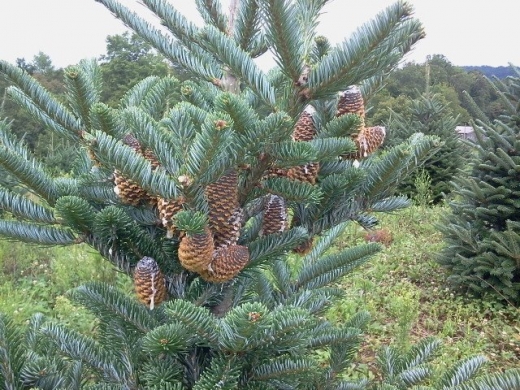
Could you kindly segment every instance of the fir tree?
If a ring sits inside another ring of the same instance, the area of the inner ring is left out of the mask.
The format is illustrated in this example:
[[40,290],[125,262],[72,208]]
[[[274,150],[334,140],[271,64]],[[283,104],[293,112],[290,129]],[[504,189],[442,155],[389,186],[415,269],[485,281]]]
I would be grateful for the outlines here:
[[[407,2],[396,2],[334,49],[315,33],[316,19],[327,0],[252,0],[234,1],[229,16],[223,13],[218,1],[196,1],[206,26],[195,27],[164,0],[142,0],[168,30],[164,34],[114,0],[101,0],[106,7],[167,58],[192,76],[182,83],[171,77],[147,77],[127,92],[116,109],[101,102],[102,82],[99,66],[91,60],[66,69],[67,99],[62,103],[20,68],[0,61],[0,71],[12,84],[8,94],[53,132],[82,146],[83,152],[71,176],[52,178],[2,121],[0,129],[0,167],[22,191],[1,188],[0,205],[9,214],[0,221],[1,236],[40,245],[89,244],[119,268],[134,277],[136,298],[104,284],[92,283],[71,290],[70,298],[92,311],[98,319],[95,337],[83,335],[42,316],[33,317],[24,341],[9,326],[14,351],[2,349],[6,388],[77,389],[336,389],[361,388],[366,382],[349,380],[341,375],[356,354],[367,315],[361,312],[342,324],[331,324],[320,315],[332,299],[343,293],[332,284],[381,249],[374,243],[333,251],[327,251],[351,220],[370,227],[378,221],[370,212],[389,212],[409,205],[405,198],[393,196],[398,179],[423,159],[438,143],[435,138],[415,136],[374,159],[365,152],[359,165],[346,158],[356,149],[351,138],[363,130],[361,115],[343,110],[338,94],[355,84],[366,90],[391,69],[424,33]],[[266,74],[252,60],[270,48],[274,54],[278,67]]]
[[439,137],[443,145],[423,164],[422,169],[411,173],[398,187],[398,193],[403,194],[411,198],[415,198],[417,194],[416,180],[426,173],[430,180],[431,200],[433,204],[440,203],[451,190],[450,182],[460,169],[464,169],[466,161],[469,156],[469,146],[462,142],[455,130],[457,123],[457,117],[453,116],[446,102],[438,95],[427,91],[418,98],[410,101],[408,108],[403,114],[393,113],[388,124],[389,134],[388,145],[396,145],[404,141],[414,133],[421,133]]
[[444,220],[440,228],[445,238],[446,247],[441,251],[438,260],[447,270],[449,274],[448,280],[457,286],[463,287],[479,295],[491,294],[514,303],[520,303],[520,264],[519,260],[520,246],[520,195],[519,191],[520,147],[519,139],[520,129],[519,113],[520,85],[520,73],[515,69],[517,76],[496,84],[495,87],[502,100],[507,103],[507,109],[499,119],[492,122],[479,121],[475,127],[477,137],[475,158],[471,165],[471,172],[467,175],[460,175],[453,182],[454,192],[457,196],[450,206],[451,212]]

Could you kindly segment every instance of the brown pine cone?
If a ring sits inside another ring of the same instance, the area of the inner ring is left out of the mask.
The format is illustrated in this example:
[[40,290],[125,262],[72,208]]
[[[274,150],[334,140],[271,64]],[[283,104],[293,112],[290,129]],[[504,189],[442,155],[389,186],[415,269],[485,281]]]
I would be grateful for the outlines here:
[[209,226],[214,236],[215,248],[236,243],[238,240],[242,221],[238,198],[238,174],[236,170],[232,170],[220,178],[214,183],[209,184],[206,188],[205,192],[209,207]]
[[308,141],[313,140],[315,136],[317,131],[313,120],[313,116],[315,109],[309,104],[301,114],[293,130],[292,137],[294,141]]
[[165,199],[157,196],[157,206],[162,225],[167,229],[167,238],[172,238],[176,233],[176,227],[174,223],[174,218],[175,214],[183,209],[183,205],[185,202],[184,198],[181,197],[176,199]]
[[148,306],[152,310],[167,298],[167,291],[164,277],[156,261],[150,257],[143,257],[137,264],[134,271],[134,287],[139,301]]
[[336,116],[340,116],[346,114],[357,114],[364,120],[365,116],[365,112],[364,101],[361,91],[357,86],[353,85],[346,90],[341,93],[337,105],[337,109]]
[[245,266],[249,260],[249,251],[247,247],[238,245],[232,245],[225,247],[221,247],[214,252],[213,260],[205,272],[201,273],[201,277],[207,281],[216,283],[220,283],[233,279]]
[[264,212],[261,231],[261,235],[266,235],[283,232],[288,228],[288,213],[285,201],[281,196],[270,194],[265,198],[264,208]]
[[296,180],[309,183],[313,185],[316,183],[316,179],[318,175],[320,165],[317,161],[313,163],[308,163],[304,165],[290,168],[287,173],[288,178],[293,179],[291,180]]
[[133,206],[137,206],[141,204],[150,202],[151,198],[147,192],[134,181],[130,179],[125,178],[117,169],[114,173],[114,185],[115,183],[114,191],[122,202]]
[[212,260],[214,249],[214,244],[213,237],[208,226],[203,233],[188,235],[183,236],[180,242],[178,253],[179,262],[183,267],[189,271],[200,273],[207,271],[208,266]]
[[357,152],[355,158],[359,159],[364,158],[376,151],[383,143],[385,139],[386,133],[386,128],[382,126],[366,127],[359,133],[355,139],[355,141],[357,148]]

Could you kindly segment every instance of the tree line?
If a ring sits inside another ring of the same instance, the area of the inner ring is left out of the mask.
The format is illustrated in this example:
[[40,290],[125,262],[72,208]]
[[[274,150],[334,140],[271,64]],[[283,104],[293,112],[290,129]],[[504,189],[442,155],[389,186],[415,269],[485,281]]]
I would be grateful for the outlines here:
[[[371,125],[389,125],[396,118],[407,121],[413,120],[413,104],[427,91],[436,96],[437,102],[443,106],[443,115],[455,118],[455,125],[466,125],[475,117],[472,100],[486,116],[492,120],[498,117],[505,107],[496,90],[486,79],[490,75],[504,76],[510,75],[501,68],[483,67],[461,67],[453,65],[445,56],[438,54],[428,57],[424,63],[408,62],[387,76],[384,83],[368,102],[367,123]],[[162,77],[171,74],[181,80],[186,78],[180,69],[174,67],[137,35],[126,32],[120,35],[108,36],[106,40],[106,53],[99,57],[100,67],[105,85],[103,92],[103,100],[110,106],[115,106],[124,93],[139,81],[150,75]],[[1,116],[10,118],[12,122],[11,127],[14,134],[21,136],[38,157],[44,159],[45,163],[57,170],[68,170],[75,150],[75,146],[53,136],[51,132],[35,120],[19,106],[6,97],[5,90],[8,85],[7,81],[0,78]],[[55,67],[47,54],[40,52],[30,61],[23,58],[17,59],[16,65],[33,76],[50,91],[58,96],[63,96],[67,93],[63,81],[63,69]]]

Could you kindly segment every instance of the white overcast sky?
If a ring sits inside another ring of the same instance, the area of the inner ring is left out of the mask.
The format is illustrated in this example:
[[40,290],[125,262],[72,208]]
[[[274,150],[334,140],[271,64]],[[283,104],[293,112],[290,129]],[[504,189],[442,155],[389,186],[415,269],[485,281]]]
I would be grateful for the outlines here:
[[[127,28],[102,5],[92,0],[0,0],[0,59],[12,62],[22,57],[29,61],[40,51],[50,56],[55,67],[65,67],[76,63],[83,58],[96,58],[106,52],[106,36],[124,33]],[[423,62],[428,54],[443,54],[455,65],[476,65],[507,66],[510,62],[520,67],[520,24],[518,20],[520,13],[520,0],[496,0],[492,1],[476,0],[408,0],[415,7],[415,16],[423,22],[427,35],[405,59],[410,61]],[[362,24],[370,19],[395,0],[334,0],[324,8],[318,33],[325,35],[334,43],[340,42]],[[168,0],[193,22],[200,23],[193,0]],[[121,3],[144,15],[149,15],[146,9],[136,0],[120,0]],[[221,0],[226,10],[230,0]]]

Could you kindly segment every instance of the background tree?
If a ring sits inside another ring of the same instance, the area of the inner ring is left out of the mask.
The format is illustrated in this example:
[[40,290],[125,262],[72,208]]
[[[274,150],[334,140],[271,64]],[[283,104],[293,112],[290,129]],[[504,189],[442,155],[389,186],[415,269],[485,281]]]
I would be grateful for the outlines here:
[[450,206],[451,212],[445,219],[441,227],[447,245],[439,256],[439,263],[445,267],[450,275],[448,280],[455,285],[481,295],[490,294],[517,304],[520,300],[520,264],[518,260],[520,237],[518,227],[520,215],[519,208],[518,175],[520,160],[518,135],[520,130],[519,112],[520,84],[519,71],[515,69],[517,77],[501,82],[496,89],[507,109],[500,118],[494,121],[481,122],[475,127],[478,137],[475,159],[472,164],[471,174],[458,176],[454,181],[454,192],[457,196]]
[[415,133],[421,133],[439,137],[443,144],[435,154],[423,164],[422,170],[417,170],[409,175],[407,179],[402,181],[398,188],[398,193],[403,194],[411,198],[415,198],[418,190],[416,180],[426,174],[430,180],[431,202],[435,204],[443,200],[451,191],[450,182],[459,170],[464,169],[469,153],[469,146],[463,144],[455,130],[457,119],[453,114],[447,101],[440,95],[428,92],[418,98],[407,103],[408,108],[403,114],[393,113],[388,124],[389,134],[387,145],[397,145]]
[[157,76],[162,77],[171,73],[171,68],[166,61],[164,57],[156,53],[153,48],[136,34],[131,34],[127,32],[120,35],[116,35],[107,37],[106,54],[100,57],[101,63],[101,69],[105,87],[102,94],[102,99],[111,106],[117,104],[124,94],[130,88],[146,77],[151,76]]

